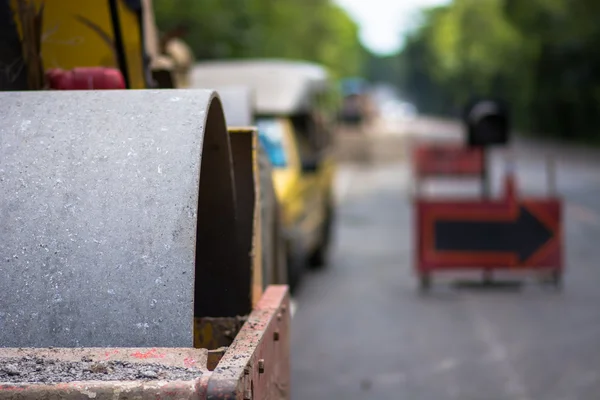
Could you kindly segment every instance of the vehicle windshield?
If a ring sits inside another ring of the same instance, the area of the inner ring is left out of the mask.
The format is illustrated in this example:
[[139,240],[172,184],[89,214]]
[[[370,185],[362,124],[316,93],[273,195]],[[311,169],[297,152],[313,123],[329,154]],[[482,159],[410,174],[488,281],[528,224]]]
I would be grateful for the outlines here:
[[273,167],[278,168],[283,168],[287,166],[287,158],[283,141],[284,139],[282,123],[274,118],[258,118],[256,123],[257,125],[259,135],[259,139],[267,154]]

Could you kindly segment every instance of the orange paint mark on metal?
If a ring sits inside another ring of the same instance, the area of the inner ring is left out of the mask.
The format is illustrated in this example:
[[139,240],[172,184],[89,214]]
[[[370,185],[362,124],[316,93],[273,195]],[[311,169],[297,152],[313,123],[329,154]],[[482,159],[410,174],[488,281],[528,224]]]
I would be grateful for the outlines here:
[[26,390],[26,387],[15,386],[11,385],[0,385],[0,391],[4,390],[17,391],[22,391]]
[[196,359],[189,357],[185,357],[183,361],[185,366],[189,368],[194,366],[197,362]]
[[131,356],[137,358],[141,359],[156,358],[164,358],[166,354],[157,353],[157,349],[152,349],[146,352],[135,352],[131,354]]
[[114,351],[109,351],[105,352],[105,359],[107,360],[113,356],[119,353],[119,350],[112,350]]

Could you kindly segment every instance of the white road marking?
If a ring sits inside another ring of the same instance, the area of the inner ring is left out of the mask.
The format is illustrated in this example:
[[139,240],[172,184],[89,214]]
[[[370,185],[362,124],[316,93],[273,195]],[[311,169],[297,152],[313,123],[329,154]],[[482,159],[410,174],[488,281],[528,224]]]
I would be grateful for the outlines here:
[[350,189],[355,173],[351,168],[345,168],[340,170],[337,174],[336,179],[335,197],[336,205],[338,205],[344,200],[348,193]]
[[378,385],[393,385],[404,384],[409,380],[406,373],[398,371],[399,372],[392,372],[377,374],[371,378],[372,382]]
[[506,379],[506,391],[510,394],[514,396],[519,400],[532,400],[525,385],[517,371],[514,365],[509,358],[507,348],[498,337],[495,333],[492,325],[488,319],[478,310],[474,300],[469,297],[467,301],[472,311],[471,314],[474,318],[474,323],[476,331],[481,340],[485,343],[489,350],[491,358],[501,367]]
[[458,365],[459,363],[454,359],[445,359],[437,363],[433,369],[434,372],[444,372],[455,369]]
[[582,205],[570,202],[566,204],[567,212],[580,222],[595,225],[600,225],[600,216],[593,210],[589,208]]

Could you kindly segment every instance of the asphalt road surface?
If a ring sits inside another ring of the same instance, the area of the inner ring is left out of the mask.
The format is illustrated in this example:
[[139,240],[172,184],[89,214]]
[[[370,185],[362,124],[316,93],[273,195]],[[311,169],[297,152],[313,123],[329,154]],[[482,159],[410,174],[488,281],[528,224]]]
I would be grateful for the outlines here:
[[[394,147],[379,143],[379,148],[387,148],[386,159],[378,163],[371,153],[371,161],[346,162],[340,166],[336,184],[339,207],[335,243],[330,264],[325,270],[308,273],[297,295],[292,335],[292,399],[489,400],[592,400],[600,398],[600,203],[600,151],[521,140],[514,145],[520,190],[528,194],[544,195],[546,188],[544,156],[551,155],[556,159],[557,189],[564,199],[566,267],[563,291],[541,286],[529,278],[524,285],[511,285],[492,288],[453,285],[451,280],[439,280],[428,295],[419,294],[412,271],[413,253],[413,235],[410,196],[410,176],[401,141],[396,139]],[[388,125],[372,136],[372,148],[387,137],[402,138],[408,133],[416,133],[423,141],[437,133],[446,138],[457,137],[457,127],[439,121],[417,120],[412,122]],[[428,193],[477,194],[477,184],[451,182],[430,187]],[[496,150],[492,159],[496,192],[499,187],[505,153]],[[479,273],[471,276],[476,283]]]

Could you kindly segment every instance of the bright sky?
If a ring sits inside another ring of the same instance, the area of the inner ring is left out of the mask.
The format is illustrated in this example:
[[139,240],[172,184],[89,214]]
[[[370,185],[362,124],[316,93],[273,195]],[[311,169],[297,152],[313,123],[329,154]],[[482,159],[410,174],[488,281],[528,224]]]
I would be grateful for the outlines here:
[[341,6],[347,10],[361,28],[361,40],[366,47],[377,54],[387,54],[395,52],[401,48],[403,41],[403,35],[415,25],[415,15],[420,8],[450,3],[452,0],[334,0]]

